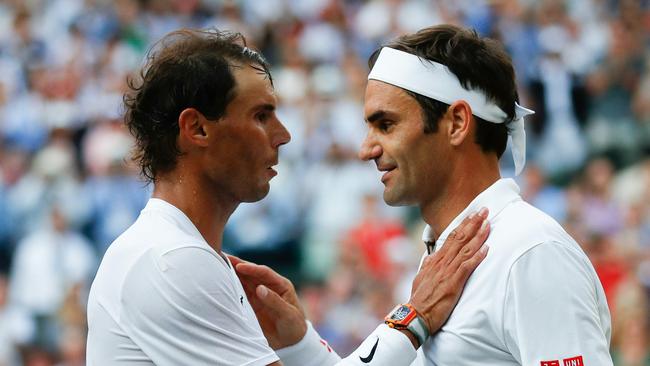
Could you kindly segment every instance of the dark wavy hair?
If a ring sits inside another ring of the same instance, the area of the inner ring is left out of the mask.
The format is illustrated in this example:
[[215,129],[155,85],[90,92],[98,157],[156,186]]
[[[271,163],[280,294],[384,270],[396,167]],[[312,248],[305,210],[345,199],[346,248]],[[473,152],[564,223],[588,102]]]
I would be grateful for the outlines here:
[[130,78],[126,81],[130,90],[124,95],[125,115],[125,123],[137,142],[132,157],[140,167],[142,175],[150,182],[154,182],[159,174],[173,169],[181,153],[177,145],[179,130],[178,117],[185,108],[195,108],[210,120],[217,120],[224,115],[226,107],[235,95],[235,80],[231,68],[247,64],[265,73],[272,82],[268,64],[261,54],[247,47],[245,38],[239,33],[209,30],[182,29],[167,34],[151,48],[138,78]]
[[[412,34],[403,35],[384,46],[410,53],[446,65],[458,78],[465,88],[475,88],[481,90],[507,114],[509,120],[514,119],[515,113],[514,105],[518,98],[514,69],[510,58],[498,42],[490,39],[479,37],[475,31],[452,25],[439,25],[426,28]],[[475,142],[480,145],[484,152],[495,152],[500,159],[507,145],[507,129],[505,123],[495,124],[474,116],[477,122],[477,128]],[[404,90],[417,101],[422,109],[425,121],[425,133],[436,132],[439,121],[450,105],[425,96],[406,90]],[[376,62],[381,47],[370,56],[368,63],[371,69]]]

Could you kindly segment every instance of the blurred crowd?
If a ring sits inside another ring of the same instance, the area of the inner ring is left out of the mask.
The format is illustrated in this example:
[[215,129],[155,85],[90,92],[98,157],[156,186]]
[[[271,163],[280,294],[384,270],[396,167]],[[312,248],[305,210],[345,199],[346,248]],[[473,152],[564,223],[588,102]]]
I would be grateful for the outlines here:
[[[368,55],[385,40],[438,23],[459,23],[502,42],[515,63],[521,102],[538,112],[527,121],[528,166],[518,181],[525,199],[557,219],[580,243],[592,261],[605,288],[613,319],[612,353],[618,366],[650,365],[650,0],[95,0],[0,0],[0,327],[0,366],[84,365],[85,305],[89,286],[106,247],[135,220],[153,188],[138,178],[138,170],[128,159],[133,140],[122,125],[122,101],[127,76],[136,73],[150,45],[169,31],[182,27],[214,28],[242,32],[251,46],[262,51],[270,62],[280,105],[278,114],[292,134],[292,142],[281,149],[280,174],[273,180],[270,195],[259,203],[241,205],[226,230],[224,250],[274,267],[295,281],[311,321],[342,356],[352,351],[394,305],[408,299],[411,282],[424,248],[420,238],[423,223],[413,208],[388,208],[381,199],[382,186],[373,164],[358,161],[356,154],[365,133],[362,109]],[[513,164],[506,152],[502,164],[503,176],[513,176]]]

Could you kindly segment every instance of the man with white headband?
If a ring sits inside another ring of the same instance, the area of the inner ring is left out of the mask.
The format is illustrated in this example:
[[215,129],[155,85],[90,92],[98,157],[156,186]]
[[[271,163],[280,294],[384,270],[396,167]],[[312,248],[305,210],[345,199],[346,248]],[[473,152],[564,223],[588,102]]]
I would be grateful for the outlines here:
[[[478,37],[475,33],[452,25],[441,25],[403,36],[376,51],[370,59],[371,70],[365,96],[365,117],[369,130],[360,152],[362,160],[374,161],[383,174],[384,200],[391,205],[417,205],[427,226],[423,234],[427,249],[423,259],[442,250],[454,227],[479,207],[488,207],[491,231],[486,243],[490,248],[490,254],[471,276],[451,316],[437,333],[422,338],[412,324],[418,322],[419,314],[406,304],[387,315],[386,322],[390,327],[410,330],[418,339],[420,363],[443,366],[483,365],[570,366],[612,366],[609,348],[611,321],[603,289],[589,260],[576,242],[551,218],[522,200],[515,180],[500,178],[499,161],[510,135],[516,173],[520,173],[525,163],[524,117],[534,112],[519,105],[514,72],[510,58],[496,42]],[[358,350],[339,364],[408,365],[415,359],[415,352],[402,352],[399,362],[390,361],[392,339],[376,331],[364,341]],[[317,337],[309,331],[301,342],[288,350],[290,355],[281,359],[289,365],[336,364],[336,360],[318,363]],[[275,326],[291,327],[291,322],[278,318]],[[288,303],[268,304],[279,309]]]

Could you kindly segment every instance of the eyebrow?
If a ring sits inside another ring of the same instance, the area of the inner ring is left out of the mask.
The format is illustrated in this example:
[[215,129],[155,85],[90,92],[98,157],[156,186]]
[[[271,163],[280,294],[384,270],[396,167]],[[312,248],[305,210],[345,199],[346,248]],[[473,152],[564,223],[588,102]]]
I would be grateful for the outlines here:
[[378,120],[385,118],[387,113],[384,111],[382,110],[380,110],[373,113],[365,119],[369,123],[373,123],[377,121]]
[[276,106],[272,104],[268,103],[264,103],[266,104],[259,105],[254,107],[255,110],[259,110],[268,112],[272,112],[276,110]]

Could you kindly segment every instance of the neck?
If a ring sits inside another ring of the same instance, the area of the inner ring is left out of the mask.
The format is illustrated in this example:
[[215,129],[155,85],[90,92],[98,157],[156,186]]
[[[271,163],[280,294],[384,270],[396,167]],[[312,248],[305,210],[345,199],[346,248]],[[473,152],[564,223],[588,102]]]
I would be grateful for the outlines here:
[[223,233],[227,221],[237,207],[238,203],[206,188],[206,184],[201,184],[201,175],[181,172],[170,172],[156,180],[152,197],[162,199],[178,208],[186,215],[199,231],[205,240],[217,253],[221,253]]
[[452,221],[455,218],[482,192],[497,181],[500,177],[498,164],[498,160],[494,159],[494,162],[490,161],[486,164],[482,163],[473,165],[467,168],[452,169],[449,178],[443,188],[443,190],[437,198],[425,203],[420,206],[421,215],[426,223],[431,226],[436,237],[439,237]]

